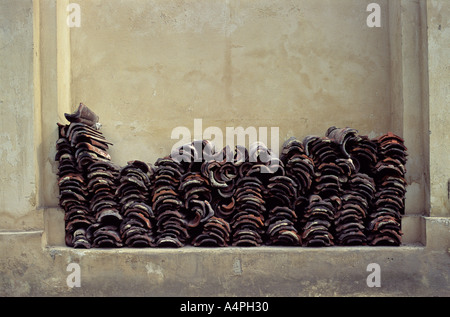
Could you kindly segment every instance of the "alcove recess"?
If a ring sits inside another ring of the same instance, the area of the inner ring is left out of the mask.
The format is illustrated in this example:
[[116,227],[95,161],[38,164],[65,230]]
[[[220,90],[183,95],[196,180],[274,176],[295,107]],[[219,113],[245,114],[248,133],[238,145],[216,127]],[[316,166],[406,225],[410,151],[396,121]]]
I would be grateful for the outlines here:
[[108,151],[110,144],[100,131],[99,116],[81,102],[76,112],[64,115],[70,124],[58,124],[59,137],[56,143],[58,167],[59,205],[65,212],[65,244],[74,248],[109,247],[182,247],[188,245],[213,247],[278,245],[285,246],[401,245],[401,218],[404,213],[406,188],[405,169],[407,154],[403,139],[391,132],[374,139],[359,135],[356,129],[330,127],[323,136],[306,136],[302,142],[291,136],[283,145],[279,157],[259,140],[248,147],[239,144],[233,149],[228,145],[221,149],[215,149],[214,144],[208,140],[194,141],[174,149],[170,155],[160,158],[153,164],[131,159],[122,168],[112,162]]

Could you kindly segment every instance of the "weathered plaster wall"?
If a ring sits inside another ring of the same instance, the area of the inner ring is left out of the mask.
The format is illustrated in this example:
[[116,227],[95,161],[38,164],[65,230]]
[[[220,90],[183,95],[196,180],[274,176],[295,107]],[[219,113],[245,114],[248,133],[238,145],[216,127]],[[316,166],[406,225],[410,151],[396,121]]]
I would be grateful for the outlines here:
[[381,28],[369,28],[366,24],[368,1],[355,0],[245,1],[202,0],[198,1],[91,1],[77,1],[81,8],[81,28],[71,28],[71,104],[73,108],[81,101],[94,109],[99,115],[104,126],[103,131],[115,145],[110,152],[117,163],[122,164],[131,159],[139,159],[154,163],[157,158],[168,154],[176,140],[170,140],[172,128],[184,125],[193,131],[194,118],[203,118],[203,129],[209,126],[218,126],[225,133],[225,127],[280,127],[280,144],[291,135],[302,139],[308,134],[323,134],[331,125],[356,127],[361,134],[380,135],[390,129],[390,68],[389,35],[387,20],[387,1],[379,1],[383,22]]
[[26,229],[43,227],[42,213],[37,211],[36,157],[35,153],[39,146],[39,137],[35,138],[34,102],[33,69],[33,19],[32,0],[6,0],[0,2],[0,67],[1,71],[0,82],[0,160],[1,164],[0,181],[0,229]]
[[[376,1],[382,6],[382,27],[376,30],[365,27],[367,1],[303,0],[293,2],[245,1],[77,1],[82,9],[82,27],[69,29],[66,24],[68,0],[2,0],[0,4],[0,161],[3,171],[0,175],[0,296],[59,295],[63,296],[122,295],[149,296],[155,295],[306,296],[329,295],[450,296],[450,243],[447,189],[448,170],[445,146],[447,121],[449,36],[448,25],[450,2],[429,0]],[[329,125],[353,126],[365,134],[376,135],[391,129],[406,136],[413,157],[407,180],[415,184],[407,199],[411,213],[403,221],[407,245],[396,248],[230,248],[222,249],[74,250],[63,246],[63,212],[57,208],[56,165],[54,161],[57,121],[64,122],[64,112],[72,111],[81,100],[96,110],[104,123],[103,133],[115,144],[111,152],[115,161],[122,164],[129,159],[141,159],[151,162],[168,152],[175,140],[169,140],[172,129],[179,124],[192,129],[194,118],[204,118],[204,126],[280,126],[280,140],[292,135],[302,137],[309,133],[323,134]],[[381,264],[381,288],[370,288],[365,284],[368,263]],[[82,288],[69,288],[66,282],[68,263],[80,263]],[[427,176],[431,181],[431,192],[427,188]],[[431,196],[431,212],[427,195]],[[425,245],[410,245],[420,241]]]
[[72,112],[69,105],[70,93],[70,30],[66,22],[68,13],[67,8],[68,0],[43,0],[34,2],[35,6],[35,19],[39,20],[37,28],[39,47],[39,69],[40,88],[36,93],[40,95],[39,101],[42,139],[38,161],[41,173],[39,185],[39,196],[42,206],[49,207],[56,207],[58,202],[58,191],[56,180],[54,176],[57,170],[57,165],[54,160],[55,154],[55,143],[58,136],[56,122],[65,122],[64,113]]
[[221,128],[224,134],[227,126],[280,127],[279,144],[292,135],[302,139],[309,134],[322,135],[331,125],[355,127],[362,133],[374,137],[390,130],[405,137],[410,156],[407,166],[409,186],[406,213],[412,215],[427,215],[429,177],[427,151],[428,112],[426,82],[422,81],[426,68],[426,52],[419,44],[427,41],[422,33],[426,28],[426,18],[423,1],[380,1],[382,28],[369,28],[366,23],[368,1],[353,0],[287,1],[185,1],[175,2],[159,1],[143,2],[107,1],[79,1],[82,19],[81,27],[70,29],[71,83],[70,93],[72,111],[81,100],[96,110],[104,125],[103,132],[115,145],[110,151],[115,162],[122,164],[131,159],[139,159],[153,163],[157,158],[168,154],[177,140],[171,140],[172,128],[186,126],[194,137],[193,124],[195,118],[203,119],[203,130],[212,125]]
[[427,43],[426,3],[422,1],[399,0],[399,1],[388,1],[389,11],[390,49],[391,71],[391,123],[390,128],[393,132],[403,136],[409,153],[408,161],[406,165],[407,171],[406,179],[408,183],[408,189],[406,199],[406,209],[408,214],[421,215],[427,215],[429,210],[429,168],[428,145],[429,141],[428,124],[428,90],[427,69],[427,46],[422,43]]
[[[301,139],[309,134],[323,135],[329,126],[351,126],[372,137],[391,131],[405,137],[410,155],[407,178],[410,187],[407,192],[406,215],[426,215],[428,210],[428,162],[425,154],[427,139],[424,134],[428,108],[422,101],[425,86],[421,80],[421,73],[426,67],[426,55],[419,44],[426,40],[420,33],[426,22],[421,14],[424,10],[417,1],[380,1],[381,28],[369,28],[366,23],[368,1],[352,0],[251,1],[109,1],[77,1],[81,9],[81,26],[70,30],[70,69],[70,104],[59,105],[73,110],[82,100],[100,115],[105,136],[115,144],[110,151],[114,161],[120,165],[133,158],[153,163],[157,158],[168,154],[178,139],[172,140],[171,133],[175,127],[186,126],[194,137],[194,119],[203,119],[203,129],[217,125],[225,135],[226,127],[280,127],[279,146],[292,135]],[[422,218],[411,218],[404,221],[407,242],[423,241]],[[56,202],[55,185],[48,191],[49,205],[55,206]],[[46,174],[52,185],[52,174]]]
[[430,154],[431,206],[431,216],[450,216],[450,211],[449,197],[450,189],[450,159],[447,150],[450,139],[448,128],[450,124],[450,40],[450,7],[447,0],[432,0],[427,2],[428,20],[428,52],[430,97],[429,102],[430,113],[429,117],[430,123]]

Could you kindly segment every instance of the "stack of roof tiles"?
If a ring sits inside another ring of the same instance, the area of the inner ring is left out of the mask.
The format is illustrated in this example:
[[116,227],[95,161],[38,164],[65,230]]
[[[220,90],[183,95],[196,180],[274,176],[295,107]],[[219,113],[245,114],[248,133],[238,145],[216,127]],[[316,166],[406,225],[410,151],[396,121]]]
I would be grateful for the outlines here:
[[95,161],[87,167],[87,178],[88,184],[87,188],[90,195],[90,209],[95,217],[95,222],[88,229],[88,236],[92,243],[92,247],[121,247],[123,244],[119,232],[119,228],[122,218],[117,200],[117,196],[115,194],[117,186],[117,176],[120,168],[109,162],[101,161]]
[[400,245],[402,233],[401,228],[401,217],[404,213],[405,204],[406,182],[404,177],[406,172],[405,166],[407,158],[407,149],[402,138],[392,133],[388,133],[376,139],[378,151],[378,162],[375,167],[375,175],[377,190],[375,195],[374,206],[369,216],[368,231],[369,229],[369,236],[368,240],[370,245]]
[[305,211],[309,203],[308,199],[313,183],[315,170],[314,161],[306,154],[303,142],[292,137],[284,142],[280,155],[280,159],[284,164],[285,176],[291,179],[296,184],[291,187],[295,190],[295,194],[291,198],[291,209],[295,212],[296,218],[292,218],[295,230],[294,233],[298,233],[299,237],[299,245],[303,244],[301,237],[303,230],[304,223],[306,218]]
[[310,191],[313,182],[314,172],[314,161],[306,154],[303,143],[292,136],[283,145],[280,156],[280,160],[284,162],[286,175],[295,181],[297,185],[297,196],[299,197],[307,195]]
[[229,223],[236,210],[236,201],[235,196],[236,186],[235,186],[237,179],[246,174],[252,165],[249,161],[248,149],[237,145],[233,151],[228,145],[219,151],[213,153],[213,155],[205,158],[201,168],[203,175],[208,178],[211,187],[212,199],[211,203],[214,210],[215,215],[225,220]]
[[122,167],[119,174],[120,185],[117,187],[116,194],[119,200],[120,206],[120,213],[123,218],[120,228],[120,235],[125,246],[134,247],[149,247],[153,245],[154,241],[154,223],[155,217],[150,206],[150,197],[152,173],[151,166],[144,162],[136,160],[128,162],[126,166]]
[[341,245],[362,245],[366,244],[365,222],[375,190],[373,179],[367,175],[362,173],[355,173],[350,176],[343,192],[341,199],[341,206],[335,216],[335,232],[336,244]]
[[64,209],[65,213],[64,217],[65,221],[65,244],[72,247],[80,247],[89,248],[92,246],[86,236],[86,229],[95,221],[89,209],[88,196],[85,177],[82,172],[78,169],[74,154],[74,150],[69,141],[67,133],[69,125],[58,125],[59,137],[56,146],[57,153],[55,159],[58,163],[59,206]]
[[332,201],[328,198],[323,198],[319,195],[310,195],[309,198],[308,205],[304,213],[304,217],[302,220],[302,240],[304,246],[313,246],[317,247],[334,245],[333,237],[331,229],[334,220],[335,210],[336,208]]
[[156,246],[163,247],[183,247],[189,238],[186,216],[182,212],[183,202],[179,192],[180,178],[184,174],[184,170],[182,166],[179,162],[169,156],[167,157],[158,159],[155,163],[153,191],[151,195],[152,199],[152,209],[156,218]]
[[206,221],[214,215],[214,211],[211,205],[212,197],[208,179],[207,179],[199,172],[188,172],[180,177],[179,193],[184,203],[184,208],[188,225],[191,229]]
[[[115,205],[115,199],[114,195],[115,185],[114,175],[106,176],[99,175],[100,163],[109,164],[111,159],[107,151],[110,144],[99,130],[98,116],[82,103],[73,114],[65,114],[66,119],[70,122],[69,126],[59,124],[59,139],[57,143],[57,153],[55,159],[59,161],[59,167],[60,205],[65,209],[66,229],[66,244],[74,247],[87,248],[99,246],[117,247],[121,245],[120,237],[118,238],[115,221],[109,222],[114,217],[106,215],[106,209],[114,209],[109,204]],[[102,191],[113,193],[108,198],[102,197]]]
[[206,141],[196,141],[185,145],[177,151],[182,154],[184,159],[179,162],[183,168],[184,174],[180,176],[180,183],[178,191],[184,203],[183,210],[186,217],[187,224],[191,231],[206,221],[215,214],[211,205],[212,198],[210,182],[207,174],[204,170],[205,162],[202,156],[207,150],[212,154],[211,144]]
[[401,137],[390,132],[375,139],[359,135],[357,129],[329,127],[324,136],[308,136],[301,141],[291,137],[283,144],[279,160],[262,142],[253,143],[249,147],[237,146],[233,149],[227,146],[217,152],[212,143],[206,140],[196,141],[183,145],[168,156],[158,159],[154,165],[140,161],[129,161],[126,166],[120,167],[112,163],[108,151],[110,144],[99,130],[98,116],[81,103],[74,113],[65,115],[70,124],[58,124],[58,136],[55,159],[58,163],[59,204],[65,211],[65,240],[67,245],[76,248],[107,247],[181,247],[187,245],[208,247],[279,245],[292,246],[375,245],[401,245],[401,217],[404,213],[406,188],[405,169],[407,150]]
[[[291,230],[288,223],[289,219],[285,219],[285,215],[272,207],[272,203],[267,203],[265,199],[271,199],[270,195],[274,193],[283,186],[281,177],[284,173],[283,163],[275,157],[269,148],[264,144],[260,142],[256,142],[250,145],[248,153],[249,163],[242,163],[239,172],[240,176],[236,183],[235,200],[236,198],[236,210],[231,220],[231,224],[233,236],[232,238],[234,246],[260,246],[266,242],[270,244],[279,244],[290,243],[292,238],[285,232]],[[240,150],[240,157],[246,155],[245,151]],[[269,186],[271,193],[266,192]],[[287,209],[291,205],[289,200]],[[270,213],[266,206],[271,208]],[[282,223],[278,221],[283,220],[287,220]],[[268,242],[266,236],[270,237]]]
[[235,198],[236,200],[236,211],[231,219],[232,239],[232,246],[258,246],[263,243],[262,236],[264,232],[264,214],[266,210],[263,195],[264,188],[261,180],[253,176],[244,176],[237,181],[236,186]]
[[213,216],[213,217],[207,219],[205,223],[202,227],[200,234],[196,235],[193,241],[193,245],[199,247],[199,246],[206,247],[224,247],[229,246],[231,238],[231,229],[229,223],[225,219],[218,217]]
[[339,151],[338,147],[329,137],[307,136],[303,141],[305,152],[313,161],[314,165],[314,181],[311,189],[311,193],[302,221],[303,234],[302,235],[303,245],[308,246],[329,246],[334,245],[334,239],[332,227],[337,209],[340,204],[341,188],[342,176],[343,172],[341,167],[337,164],[339,156]]
[[297,215],[294,209],[294,202],[296,201],[298,189],[297,183],[291,178],[285,175],[278,175],[270,178],[266,187],[265,199],[268,212],[268,218],[265,223],[266,229],[267,243],[270,245],[279,245],[296,246],[301,244],[301,238],[296,227],[297,219]]
[[355,129],[330,127],[327,131],[326,136],[332,140],[336,145],[339,150],[339,157],[336,161],[336,165],[341,168],[341,173],[338,175],[341,182],[340,204],[335,215],[334,226],[335,245],[362,245],[366,244],[365,222],[373,197],[375,190],[375,185],[372,178],[368,175],[360,172],[361,167],[370,174],[372,163],[369,159],[373,158],[366,152],[369,147],[369,154],[373,154],[367,143],[367,139],[360,137]]

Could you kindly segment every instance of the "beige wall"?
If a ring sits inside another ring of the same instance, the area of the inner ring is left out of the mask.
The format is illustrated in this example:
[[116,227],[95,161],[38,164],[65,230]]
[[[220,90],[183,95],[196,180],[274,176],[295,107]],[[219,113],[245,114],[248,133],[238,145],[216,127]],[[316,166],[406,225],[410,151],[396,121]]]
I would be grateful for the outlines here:
[[403,136],[409,153],[408,161],[406,166],[408,171],[406,178],[408,182],[406,205],[407,214],[422,215],[427,215],[429,210],[429,164],[428,149],[429,141],[428,114],[427,39],[426,3],[422,1],[398,0],[400,1],[389,1],[390,56],[391,62],[391,131]]
[[448,146],[450,142],[449,126],[450,110],[450,48],[450,7],[447,1],[443,0],[439,1],[434,0],[428,2],[427,8],[428,12],[428,36],[429,40],[428,50],[430,101],[430,150],[433,155],[430,155],[431,191],[431,215],[436,216],[450,216],[449,194],[450,190],[450,158],[447,152]]
[[331,125],[356,127],[362,134],[376,136],[390,130],[390,59],[387,17],[387,1],[381,1],[383,23],[380,29],[366,27],[366,7],[371,1],[356,0],[248,1],[197,0],[193,1],[114,1],[77,1],[82,9],[81,28],[71,28],[71,104],[74,108],[80,101],[84,102],[98,113],[104,126],[103,132],[115,145],[111,151],[113,160],[121,164],[131,159],[141,159],[153,163],[157,158],[168,154],[176,140],[170,140],[172,128],[183,126],[193,129],[194,118],[203,118],[203,127],[218,126],[225,132],[225,126],[280,127],[280,144],[291,135],[302,139],[309,134],[323,134]]
[[[450,2],[433,0],[366,1],[362,0],[236,1],[207,1],[79,0],[82,21],[80,28],[69,28],[66,23],[68,0],[1,0],[0,5],[0,155],[0,295],[120,295],[121,288],[138,295],[167,294],[183,295],[194,287],[196,295],[231,295],[395,295],[448,295],[450,231],[448,197],[449,161],[447,153],[449,84]],[[234,248],[213,251],[201,249],[169,250],[74,250],[63,247],[63,212],[57,208],[56,164],[54,160],[57,122],[64,122],[64,113],[73,111],[79,102],[84,102],[99,114],[106,138],[115,143],[110,152],[115,163],[124,164],[127,160],[140,159],[151,162],[168,153],[176,140],[170,139],[172,129],[179,125],[193,129],[193,118],[203,118],[203,127],[249,126],[280,127],[280,142],[291,136],[302,138],[308,134],[323,134],[330,125],[355,127],[363,134],[375,136],[391,130],[404,136],[409,150],[407,212],[403,225],[405,246],[394,248],[263,249],[250,251]],[[371,262],[381,263],[385,288],[368,290],[365,286],[365,266]],[[66,284],[66,265],[74,261],[82,264],[84,289],[69,289]],[[366,5],[375,1],[381,5],[382,27],[373,29],[366,27]],[[195,269],[180,277],[176,266],[187,262]],[[236,259],[242,261],[243,275],[231,271]],[[271,261],[258,261],[262,251]],[[313,260],[296,267],[305,257]],[[271,274],[274,265],[283,269]]]
[[[372,137],[391,130],[405,137],[409,152],[407,180],[409,184],[406,206],[408,215],[429,215],[430,193],[437,193],[431,201],[447,202],[445,176],[435,172],[438,182],[430,192],[428,147],[433,146],[428,131],[428,45],[428,35],[431,50],[439,35],[426,30],[427,23],[438,25],[439,14],[427,20],[427,7],[434,6],[434,2],[414,1],[380,1],[382,28],[368,28],[366,22],[368,1],[352,0],[326,1],[210,1],[77,1],[81,9],[81,27],[69,28],[66,22],[68,1],[34,0],[35,36],[34,107],[13,111],[36,118],[27,128],[34,133],[32,143],[37,155],[30,158],[39,168],[27,163],[28,173],[33,180],[20,186],[37,187],[28,200],[42,207],[57,207],[57,190],[55,174],[58,165],[54,161],[57,122],[65,122],[64,113],[73,111],[79,102],[84,102],[100,115],[105,135],[114,145],[109,152],[118,165],[136,158],[152,163],[159,157],[167,155],[177,140],[171,140],[171,130],[178,126],[187,126],[193,132],[194,118],[203,118],[203,127],[218,126],[224,133],[227,126],[280,127],[279,144],[292,135],[301,138],[309,134],[323,135],[329,126],[351,126]],[[436,83],[430,92],[431,113],[446,110],[437,106],[443,94]],[[431,83],[445,75],[433,62],[442,54],[439,50],[430,61]],[[3,207],[7,215],[13,209],[34,210],[34,205],[2,200],[15,207]],[[33,25],[18,29],[32,38]],[[447,208],[436,207],[435,215],[448,215]],[[411,221],[417,229],[423,226],[419,217]],[[2,193],[6,195],[16,188],[8,186]],[[409,240],[424,240],[418,233]],[[8,116],[6,126],[15,122]],[[445,24],[439,32],[446,32]],[[12,219],[20,218],[17,212]]]
[[[448,98],[446,49],[440,49],[448,38],[443,3],[434,1],[380,1],[382,28],[368,28],[366,22],[368,1],[351,0],[329,1],[213,1],[77,1],[81,8],[81,27],[69,28],[66,22],[68,1],[41,0],[32,2],[23,0],[16,3],[9,1],[2,3],[8,15],[1,17],[7,25],[2,34],[9,46],[3,47],[5,69],[2,111],[2,156],[7,168],[3,175],[2,223],[5,228],[40,228],[42,215],[36,208],[57,207],[56,164],[54,160],[57,122],[65,122],[64,113],[73,111],[79,102],[85,102],[100,115],[106,137],[115,144],[110,151],[115,162],[121,165],[132,158],[151,162],[168,153],[177,140],[170,140],[172,129],[184,125],[192,130],[195,117],[203,119],[203,128],[216,125],[224,131],[227,126],[280,127],[280,144],[290,136],[302,138],[308,134],[323,134],[330,125],[355,127],[363,134],[375,136],[391,130],[405,137],[409,151],[408,172],[407,215],[448,216],[448,197],[445,158],[439,151],[445,142],[446,108],[441,106]],[[20,175],[24,182],[14,182],[14,175]],[[34,64],[30,48],[34,39]],[[429,156],[429,147],[437,154]]]
[[98,113],[104,126],[103,132],[115,145],[110,152],[115,162],[122,164],[131,159],[139,159],[152,163],[168,153],[177,140],[171,140],[171,130],[179,125],[188,127],[193,135],[194,118],[203,118],[203,127],[218,126],[224,133],[227,126],[280,127],[279,145],[291,135],[301,139],[309,134],[323,135],[329,126],[350,126],[373,138],[391,130],[405,137],[410,154],[407,178],[409,185],[406,213],[417,215],[429,214],[429,177],[427,152],[428,140],[428,112],[426,82],[422,80],[426,67],[426,51],[420,45],[426,41],[426,18],[424,5],[416,1],[377,1],[381,8],[381,28],[369,28],[366,23],[368,1],[355,0],[245,1],[110,1],[78,1],[81,8],[81,28],[70,28],[70,42],[63,47],[70,57],[70,68],[63,71],[70,74],[70,87],[64,95],[70,95],[70,102],[58,105],[74,110],[78,102],[84,102]]
[[36,211],[37,206],[36,159],[36,151],[39,146],[35,139],[35,123],[40,124],[40,120],[35,120],[33,72],[33,19],[32,0],[23,0],[19,1],[0,1],[0,8],[0,95],[0,163],[1,168],[0,177],[0,230],[19,229],[42,228],[42,214]]

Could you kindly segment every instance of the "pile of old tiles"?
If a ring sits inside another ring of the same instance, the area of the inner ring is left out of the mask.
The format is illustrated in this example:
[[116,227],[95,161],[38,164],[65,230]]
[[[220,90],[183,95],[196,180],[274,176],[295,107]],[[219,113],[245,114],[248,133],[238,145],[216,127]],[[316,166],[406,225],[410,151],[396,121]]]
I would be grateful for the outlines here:
[[88,184],[87,188],[90,195],[90,210],[95,217],[95,222],[88,229],[88,236],[92,243],[92,247],[120,247],[123,245],[119,232],[119,228],[122,218],[116,196],[117,178],[119,172],[119,168],[110,162],[100,161],[91,163],[87,168],[87,178]]
[[214,154],[212,159],[205,159],[201,167],[202,175],[208,179],[211,187],[212,200],[211,204],[214,210],[216,216],[221,218],[229,222],[232,216],[235,212],[236,205],[235,194],[235,183],[239,176],[240,171],[245,173],[244,168],[248,166],[248,152],[246,148],[237,147],[235,151],[231,151],[231,147],[227,146]]
[[284,143],[278,159],[262,142],[251,143],[248,149],[244,146],[225,147],[216,151],[213,144],[208,140],[195,141],[181,146],[168,156],[158,159],[154,165],[140,161],[129,161],[126,166],[119,167],[112,163],[108,151],[110,144],[99,130],[98,116],[82,103],[74,113],[65,115],[70,124],[58,124],[58,136],[55,159],[58,163],[59,204],[65,211],[65,240],[67,245],[76,248],[107,247],[182,247],[186,245],[202,247],[250,246],[273,245],[319,247],[338,245],[401,245],[401,217],[404,213],[406,188],[405,169],[407,154],[403,139],[391,132],[375,139],[359,135],[356,129],[330,127],[323,136],[307,136],[301,141],[291,137]]
[[181,176],[180,180],[179,191],[181,197],[184,203],[184,207],[187,223],[190,228],[194,228],[206,221],[214,215],[214,211],[211,205],[212,196],[209,182],[200,172],[187,172]]
[[401,217],[404,213],[406,186],[406,182],[404,177],[406,172],[405,166],[407,157],[406,148],[402,138],[392,133],[388,133],[376,139],[378,150],[378,162],[375,167],[375,176],[377,188],[374,201],[374,207],[372,211],[369,215],[369,221],[368,225],[369,235],[368,239],[370,245],[400,245],[402,233],[401,228]]
[[[280,155],[280,159],[284,164],[285,176],[291,179],[296,184],[291,186],[295,191],[295,192],[290,201],[290,207],[294,212],[297,219],[291,217],[295,230],[290,229],[292,231],[291,235],[298,233],[300,239],[299,240],[298,244],[302,246],[301,234],[303,230],[304,222],[306,218],[305,214],[306,208],[309,203],[308,199],[313,183],[315,170],[313,159],[306,154],[303,142],[292,137],[283,143]],[[280,204],[284,204],[281,201]],[[297,245],[295,240],[295,245]]]
[[186,215],[182,213],[183,201],[178,189],[179,189],[181,176],[185,173],[181,163],[169,156],[159,159],[155,162],[154,177],[154,182],[151,195],[152,209],[156,219],[156,234],[155,245],[159,247],[181,247],[185,245],[189,237]]
[[297,216],[293,209],[286,206],[277,206],[269,211],[269,217],[266,223],[266,233],[268,238],[267,244],[271,245],[275,245],[296,246],[301,245],[301,238],[295,225],[297,221]]
[[236,199],[235,195],[236,189],[235,183],[239,176],[239,171],[244,172],[243,168],[248,166],[242,163],[248,163],[248,149],[237,146],[233,152],[228,145],[219,151],[214,152],[214,149],[207,151],[204,155],[204,160],[201,167],[201,173],[209,182],[211,193],[211,204],[213,215],[204,225],[200,226],[202,230],[193,242],[193,246],[229,246],[232,242],[232,229],[230,223],[236,211]]
[[107,151],[110,144],[98,129],[98,116],[94,113],[84,104],[80,104],[76,112],[72,114],[65,114],[66,119],[71,122],[68,129],[69,139],[71,145],[75,150],[75,157],[77,161],[79,170],[83,172],[86,177],[90,213],[95,217],[95,222],[90,225],[86,231],[86,237],[90,242],[92,247],[120,247],[123,245],[119,233],[119,226],[122,218],[119,213],[115,195],[118,167],[111,163],[111,158]]
[[310,190],[312,185],[314,174],[314,162],[306,153],[302,142],[291,136],[283,145],[280,156],[280,160],[284,162],[286,175],[295,181],[297,185],[297,196],[305,196]]
[[204,140],[190,143],[184,145],[172,153],[172,157],[178,159],[185,169],[185,174],[181,176],[179,190],[184,203],[183,211],[187,218],[187,222],[193,246],[221,247],[228,246],[231,242],[231,228],[229,222],[234,209],[234,202],[235,180],[237,176],[237,171],[234,160],[234,154],[230,147],[226,147],[216,152],[214,146],[211,142]]
[[264,214],[266,210],[263,195],[263,184],[259,178],[250,176],[244,176],[237,181],[236,186],[235,198],[236,200],[236,210],[230,222],[232,230],[232,246],[258,246],[263,243],[262,236],[264,232]]
[[278,175],[271,177],[265,187],[266,188],[265,195],[266,207],[268,211],[268,217],[265,224],[266,228],[267,244],[272,245],[279,245],[296,246],[301,244],[301,238],[296,227],[298,218],[296,213],[294,210],[294,204],[297,198],[298,186],[294,180],[288,176],[284,175]]
[[[230,222],[232,231],[232,246],[259,246],[264,244],[264,239],[266,232],[266,226],[265,221],[268,217],[265,198],[266,198],[266,186],[269,179],[273,176],[273,172],[282,173],[282,169],[278,168],[279,163],[275,162],[271,167],[273,155],[270,150],[261,141],[250,144],[248,153],[249,159],[249,163],[239,167],[239,172],[240,176],[236,182],[235,198],[236,204],[235,212]],[[277,240],[279,229],[275,232],[271,232],[274,238],[273,241]],[[278,167],[270,172],[270,168],[274,166]]]
[[[369,175],[360,172],[361,167],[365,168],[369,161],[366,158],[366,143],[361,142],[367,138],[363,138],[357,134],[357,130],[349,128],[342,128],[330,127],[326,133],[326,137],[330,139],[337,147],[337,158],[334,163],[340,168],[340,173],[336,174],[340,181],[341,189],[339,196],[340,202],[335,213],[334,226],[334,236],[336,245],[362,245],[366,244],[365,222],[373,197],[375,191],[375,187],[372,179]],[[367,171],[371,172],[370,167]]]
[[[213,153],[212,143],[206,141],[196,141],[185,145],[177,151],[183,155],[184,159],[180,161],[183,173],[180,177],[180,182],[178,192],[181,198],[184,203],[183,208],[183,212],[186,217],[187,224],[190,229],[198,227],[200,223],[203,223],[215,214],[211,205],[212,198],[210,182],[207,174],[203,173],[205,164],[203,157],[204,153]],[[171,158],[175,159],[172,152]]]
[[225,220],[221,218],[213,216],[213,217],[207,219],[205,224],[202,227],[202,231],[197,235],[195,237],[192,243],[194,246],[201,247],[224,247],[229,246],[231,239],[231,229],[229,223]]
[[213,155],[212,159],[205,159],[201,167],[201,171],[204,176],[208,179],[216,194],[222,198],[230,198],[234,193],[235,182],[237,177],[237,168],[234,162],[234,152],[227,146],[220,151],[219,151]]
[[[121,244],[114,231],[106,225],[94,236],[94,232],[98,229],[100,219],[110,219],[102,213],[108,203],[101,204],[98,192],[107,187],[111,192],[115,190],[114,180],[93,176],[94,169],[90,170],[90,166],[98,162],[110,163],[110,157],[107,151],[110,144],[99,130],[98,116],[83,104],[80,104],[76,112],[72,114],[65,114],[66,119],[70,122],[68,126],[59,124],[59,138],[57,142],[57,153],[55,159],[59,161],[59,170],[60,206],[65,209],[66,229],[66,244],[73,247],[88,248],[92,246],[120,246]],[[110,236],[106,238],[99,232],[107,232]]]
[[70,144],[67,135],[67,130],[69,126],[58,124],[59,137],[56,144],[56,152],[55,159],[58,163],[59,206],[65,211],[64,219],[65,219],[65,244],[72,247],[78,247],[91,248],[90,242],[86,236],[86,229],[95,221],[89,209],[88,199],[88,195],[85,178],[82,172],[78,170],[77,164],[74,154],[74,150]]
[[302,224],[302,237],[303,245],[306,246],[318,247],[334,245],[334,238],[331,229],[334,220],[336,207],[329,198],[323,198],[319,195],[310,195],[307,207],[301,220]]
[[313,161],[314,165],[314,181],[311,190],[308,203],[305,209],[304,215],[301,220],[303,246],[329,246],[334,245],[334,237],[332,231],[332,227],[337,209],[341,203],[340,197],[342,192],[343,170],[337,163],[339,162],[339,146],[328,137],[311,136],[307,136],[303,141],[305,152]]
[[[179,162],[183,168],[184,174],[180,176],[180,182],[178,192],[183,202],[181,212],[185,217],[189,237],[196,238],[192,243],[203,246],[226,246],[229,238],[222,235],[226,235],[217,221],[213,220],[209,221],[214,215],[214,210],[212,206],[212,188],[210,184],[210,177],[206,170],[207,162],[211,161],[214,150],[213,144],[208,141],[204,140],[202,141],[194,141],[181,147],[171,154],[171,157]],[[211,239],[205,239],[209,234]]]
[[365,245],[367,241],[366,240],[365,223],[367,215],[370,209],[372,199],[375,192],[375,185],[373,179],[366,174],[360,173],[355,173],[350,176],[343,192],[341,199],[342,204],[335,216],[335,236],[337,245]]
[[357,138],[353,138],[350,142],[347,143],[347,150],[351,158],[354,165],[355,170],[358,170],[359,173],[363,173],[373,177],[375,165],[376,165],[378,160],[377,155],[377,145],[376,141],[372,140],[368,136],[364,136],[358,135]]
[[91,163],[98,161],[110,161],[111,158],[107,151],[111,143],[107,141],[101,132],[99,131],[98,116],[89,109],[88,107],[81,103],[74,114],[65,114],[66,119],[70,122],[67,132],[68,139],[75,152],[75,157],[78,164],[79,170],[86,170]]
[[152,168],[147,163],[136,160],[126,163],[128,164],[120,169],[119,178],[120,183],[115,193],[119,200],[120,208],[120,214],[123,218],[120,227],[120,235],[125,246],[134,247],[148,247],[153,246],[154,240],[154,223],[155,217],[150,206],[150,197],[152,173]]

